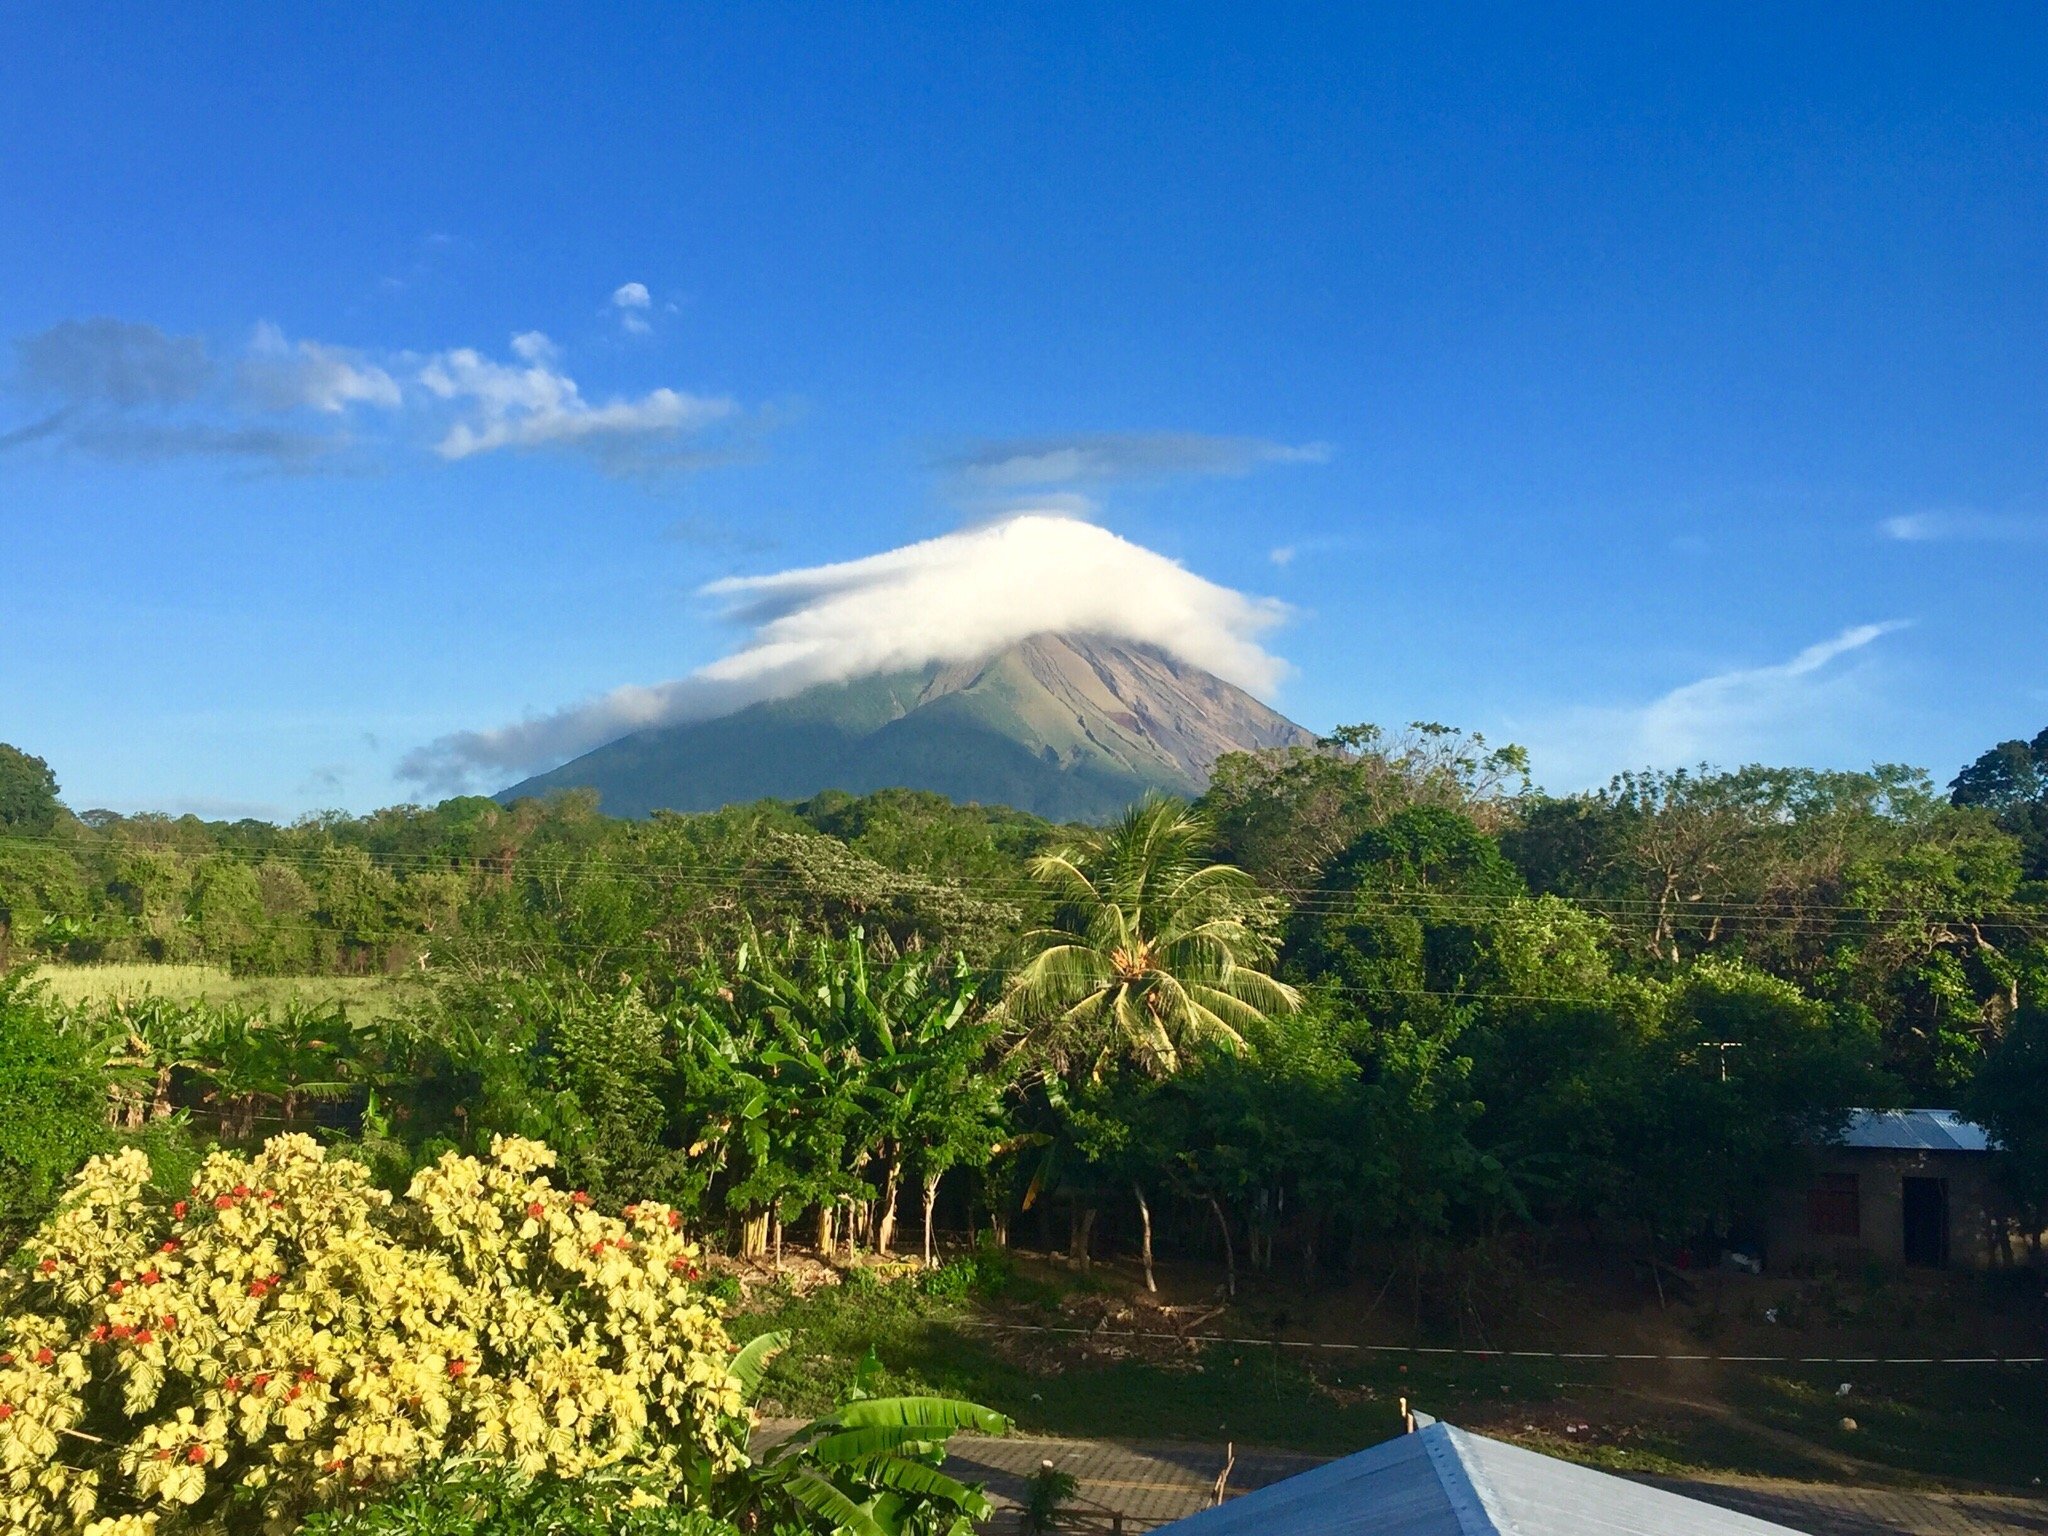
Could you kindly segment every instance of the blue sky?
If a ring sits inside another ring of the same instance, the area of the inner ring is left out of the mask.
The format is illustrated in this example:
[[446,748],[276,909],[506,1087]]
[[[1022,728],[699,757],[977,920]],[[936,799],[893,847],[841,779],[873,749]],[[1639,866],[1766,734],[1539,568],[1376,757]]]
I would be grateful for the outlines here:
[[50,759],[72,804],[281,816],[419,797],[398,765],[431,744],[686,675],[747,642],[707,583],[869,557],[1028,505],[1073,511],[1222,588],[1287,605],[1260,643],[1291,665],[1275,701],[1306,725],[1436,718],[1531,744],[1541,781],[1569,788],[1646,761],[1919,762],[1944,779],[1985,745],[2048,724],[2048,368],[2048,12],[2015,6],[1386,9],[1349,19],[1272,8],[302,7],[11,7],[0,22],[0,736]]

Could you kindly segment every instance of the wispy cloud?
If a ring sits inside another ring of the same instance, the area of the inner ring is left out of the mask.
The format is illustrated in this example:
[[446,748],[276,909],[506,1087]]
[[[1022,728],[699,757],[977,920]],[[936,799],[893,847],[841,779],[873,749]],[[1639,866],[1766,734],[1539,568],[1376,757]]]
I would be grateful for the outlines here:
[[400,776],[440,793],[461,789],[480,777],[492,784],[546,767],[636,730],[707,718],[822,683],[983,656],[1040,632],[1091,632],[1156,646],[1255,692],[1271,691],[1285,668],[1258,640],[1286,616],[1284,606],[1209,582],[1171,560],[1091,524],[1038,511],[847,562],[723,580],[702,589],[750,632],[738,650],[678,680],[620,689],[574,706],[495,729],[454,733],[412,753],[399,765]]
[[645,284],[636,281],[622,284],[612,293],[611,304],[618,317],[621,328],[630,334],[643,335],[650,333],[652,327],[647,315],[652,305],[651,293]]
[[76,404],[105,404],[117,407],[174,406],[197,400],[214,381],[214,367],[202,338],[170,335],[154,326],[104,317],[64,321],[16,343],[21,382],[30,390]]
[[[294,341],[273,323],[259,323],[243,345],[218,358],[203,337],[171,335],[149,324],[102,317],[66,321],[17,342],[12,392],[34,412],[27,421],[0,426],[0,452],[46,446],[132,462],[196,456],[237,458],[300,470],[348,449],[355,458],[429,449],[450,461],[506,450],[572,452],[614,473],[645,474],[730,460],[733,450],[699,440],[708,428],[741,418],[734,401],[665,387],[592,401],[566,369],[559,349],[538,331],[515,335],[506,361],[469,347],[426,355],[395,351],[380,353],[303,338]],[[627,284],[612,301],[630,316],[646,301],[643,285]]]
[[1910,543],[1953,542],[2031,542],[2048,538],[2048,519],[2028,518],[1961,510],[1933,510],[1884,518],[1878,525],[1880,535],[1889,540]]
[[304,340],[292,344],[278,326],[265,321],[257,326],[247,354],[238,365],[238,382],[246,398],[260,409],[281,413],[303,408],[335,416],[358,404],[396,410],[404,403],[400,386],[391,374],[355,350]]
[[395,403],[396,389],[387,376],[376,381],[357,371],[342,351],[303,344],[295,351],[273,327],[262,328],[237,369],[223,368],[201,337],[173,335],[151,325],[106,317],[65,321],[16,342],[15,394],[51,409],[31,422],[0,433],[0,451],[44,443],[114,460],[146,462],[193,456],[268,462],[277,467],[304,467],[346,441],[330,427],[310,429],[266,418],[300,407],[330,401],[330,415],[354,400],[378,397]]
[[936,464],[969,485],[994,490],[1185,476],[1240,476],[1266,464],[1324,463],[1332,450],[1322,442],[1292,445],[1259,438],[1179,432],[1134,433],[1098,433],[988,440],[936,460]]
[[450,427],[435,449],[443,458],[455,460],[501,449],[567,448],[582,451],[613,468],[631,468],[653,461],[680,438],[735,414],[732,400],[688,394],[662,387],[635,398],[619,397],[595,406],[583,398],[576,381],[559,368],[559,350],[540,332],[526,332],[511,339],[517,363],[500,363],[466,347],[435,355],[418,373],[419,381],[434,397],[464,406],[470,414]]
[[1513,726],[1514,735],[1530,747],[1539,776],[1556,789],[1587,786],[1626,768],[1688,766],[1705,760],[1728,764],[1771,758],[1825,758],[1831,740],[1852,727],[1874,707],[1869,672],[1845,663],[1884,637],[1908,626],[1902,620],[1858,624],[1805,648],[1785,661],[1726,670],[1686,683],[1641,706],[1573,706],[1548,719]]

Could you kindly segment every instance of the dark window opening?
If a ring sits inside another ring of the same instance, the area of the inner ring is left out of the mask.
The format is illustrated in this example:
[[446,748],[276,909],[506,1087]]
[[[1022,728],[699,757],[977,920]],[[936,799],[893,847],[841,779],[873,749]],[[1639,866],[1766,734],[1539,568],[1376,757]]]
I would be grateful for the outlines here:
[[1860,1197],[1858,1176],[1855,1172],[1819,1174],[1807,1192],[1807,1219],[1809,1231],[1814,1236],[1837,1238],[1860,1238]]

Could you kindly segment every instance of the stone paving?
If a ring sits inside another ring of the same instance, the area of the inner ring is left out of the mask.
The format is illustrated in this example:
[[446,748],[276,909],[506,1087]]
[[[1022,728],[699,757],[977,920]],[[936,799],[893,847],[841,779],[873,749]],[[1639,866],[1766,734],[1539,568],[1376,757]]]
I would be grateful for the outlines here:
[[[1086,1528],[1110,1532],[1112,1512],[1123,1531],[1139,1533],[1209,1506],[1226,1451],[1215,1445],[1086,1441],[1016,1436],[997,1439],[955,1436],[948,1472],[986,1485],[999,1510],[993,1531],[1016,1530],[1015,1509],[1027,1477],[1047,1461],[1078,1479],[1080,1513],[1093,1515]],[[1724,1481],[1649,1479],[1671,1490],[1768,1519],[1817,1536],[2028,1536],[2048,1532],[2048,1501],[1992,1495],[1920,1493],[1761,1480]],[[1318,1465],[1323,1458],[1290,1453],[1238,1449],[1226,1492],[1244,1493]]]

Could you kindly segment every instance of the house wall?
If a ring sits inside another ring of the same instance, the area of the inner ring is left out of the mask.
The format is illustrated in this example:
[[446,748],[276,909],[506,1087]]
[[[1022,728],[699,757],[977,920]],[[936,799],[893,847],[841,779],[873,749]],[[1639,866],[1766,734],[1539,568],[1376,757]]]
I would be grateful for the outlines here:
[[[1813,1258],[1854,1259],[1869,1257],[1894,1266],[1904,1263],[1904,1178],[1937,1177],[1948,1182],[1949,1268],[1982,1268],[2007,1260],[1998,1241],[1999,1207],[1988,1155],[1980,1153],[1848,1148],[1829,1148],[1815,1157],[1813,1181],[1799,1183],[1783,1195],[1772,1216],[1768,1259],[1773,1265]],[[1814,1234],[1807,1219],[1810,1183],[1829,1173],[1854,1173],[1858,1184],[1860,1231],[1855,1239]]]

